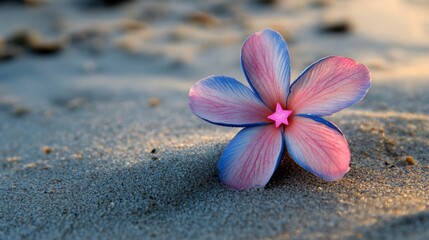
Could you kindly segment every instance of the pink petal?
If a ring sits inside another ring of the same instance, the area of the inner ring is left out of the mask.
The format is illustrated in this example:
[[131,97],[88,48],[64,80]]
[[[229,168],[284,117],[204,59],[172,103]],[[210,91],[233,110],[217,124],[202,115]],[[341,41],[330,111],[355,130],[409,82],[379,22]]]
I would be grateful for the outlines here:
[[253,92],[243,84],[232,78],[224,76],[211,76],[198,82],[190,89],[189,96],[189,104],[192,112],[201,118],[209,122],[225,126],[233,126],[237,127],[261,125],[268,124],[269,120],[266,118],[271,112]]
[[321,116],[330,115],[345,108],[350,106],[359,101],[365,96],[370,86],[370,74],[368,69],[364,64],[359,64],[352,59],[336,56],[332,56],[320,60],[314,63],[305,70],[291,86],[287,107],[295,112],[295,114],[309,114]]
[[290,72],[290,62],[287,44],[279,33],[269,29],[255,33],[248,37],[244,43],[241,50],[241,59],[243,70],[249,83],[267,106],[273,110],[275,109],[277,103],[281,103],[284,108],[289,90]]
[[349,171],[350,153],[347,141],[338,128],[330,122],[322,118],[314,116],[295,116],[290,120],[290,125],[286,126],[284,135],[287,148],[290,155],[297,164],[316,175],[327,180],[337,180],[343,177]]
[[235,189],[247,189],[257,187],[263,187],[267,184],[278,164],[281,158],[284,147],[282,132],[271,124],[270,125],[246,128],[240,131],[226,147],[219,163],[220,178],[223,183]]

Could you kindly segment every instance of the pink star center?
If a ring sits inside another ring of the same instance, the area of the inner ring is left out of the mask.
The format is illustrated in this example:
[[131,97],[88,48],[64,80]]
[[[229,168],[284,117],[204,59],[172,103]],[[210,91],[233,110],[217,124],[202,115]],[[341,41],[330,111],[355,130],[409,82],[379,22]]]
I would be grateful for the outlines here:
[[288,125],[288,117],[291,115],[292,111],[290,110],[284,110],[280,104],[278,102],[276,106],[276,111],[272,114],[267,117],[269,119],[275,121],[276,128],[277,128],[282,124]]

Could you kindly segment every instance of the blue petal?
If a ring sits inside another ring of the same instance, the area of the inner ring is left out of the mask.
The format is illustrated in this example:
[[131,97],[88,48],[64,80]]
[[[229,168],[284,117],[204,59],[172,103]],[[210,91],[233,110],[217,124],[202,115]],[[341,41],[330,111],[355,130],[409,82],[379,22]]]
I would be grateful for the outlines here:
[[290,72],[290,64],[289,53],[287,44],[280,34],[273,30],[267,29],[263,31],[255,33],[248,37],[243,44],[241,51],[241,60],[242,68],[247,80],[253,89],[267,106],[271,109],[274,110],[278,102],[284,107],[286,106],[286,100],[289,92]]
[[221,76],[211,76],[198,82],[190,89],[189,96],[189,105],[193,113],[205,120],[212,123],[224,126],[240,127],[266,125],[270,123],[267,117],[271,112],[251,90],[241,83],[231,77]]
[[295,116],[299,116],[309,118],[317,122],[324,124],[329,127],[335,130],[341,134],[344,135],[342,132],[336,125],[329,121],[321,117],[309,114],[298,114]]
[[295,114],[309,114],[319,116],[327,116],[346,108],[361,100],[366,95],[371,83],[369,70],[365,65],[360,64],[349,58],[333,56],[322,59],[314,63],[305,70],[291,86],[287,102],[287,108],[293,110]]
[[226,147],[219,163],[220,177],[221,181],[228,186],[237,189],[245,189],[263,187],[266,185],[273,174],[281,159],[284,148],[284,142],[281,131],[272,124],[270,125],[246,128],[240,131]]
[[295,115],[291,120],[291,124],[285,127],[284,137],[288,152],[294,161],[302,167],[314,174],[327,180],[337,180],[343,177],[349,171],[350,155],[350,151],[346,140],[344,136],[338,128],[330,122],[319,117]]

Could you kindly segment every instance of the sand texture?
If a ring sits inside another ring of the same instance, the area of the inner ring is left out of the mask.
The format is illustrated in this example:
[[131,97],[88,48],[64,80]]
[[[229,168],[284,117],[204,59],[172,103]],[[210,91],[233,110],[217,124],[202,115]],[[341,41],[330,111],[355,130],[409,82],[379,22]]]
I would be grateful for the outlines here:
[[[423,0],[345,1],[126,1],[122,5],[111,1],[44,1],[0,1],[0,239],[429,239],[429,17],[429,3]],[[224,187],[218,179],[217,164],[224,148],[239,129],[216,126],[205,122],[193,115],[188,107],[188,90],[197,80],[210,75],[229,75],[245,83],[240,64],[240,47],[247,35],[265,28],[275,28],[288,40],[291,55],[293,79],[312,62],[327,55],[347,56],[367,65],[372,72],[372,87],[363,101],[329,118],[345,133],[352,155],[350,172],[340,181],[327,182],[307,172],[286,157],[264,190],[236,191]]]

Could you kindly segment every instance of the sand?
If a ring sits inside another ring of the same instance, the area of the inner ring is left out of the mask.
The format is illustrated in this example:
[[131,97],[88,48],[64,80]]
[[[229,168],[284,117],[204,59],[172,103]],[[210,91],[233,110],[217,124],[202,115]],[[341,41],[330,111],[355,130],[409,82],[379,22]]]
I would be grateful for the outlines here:
[[[19,29],[30,29],[38,32],[47,40],[60,42],[65,45],[57,52],[45,54],[23,46],[15,58],[0,62],[0,239],[406,239],[429,239],[429,75],[429,18],[429,5],[424,1],[272,1],[230,3],[226,1],[164,1],[160,2],[134,1],[116,6],[82,5],[80,1],[48,1],[36,7],[0,3],[0,39],[6,39]],[[188,107],[188,90],[195,82],[208,75],[219,74],[232,76],[244,82],[239,61],[240,46],[248,34],[268,27],[278,29],[290,44],[293,79],[311,62],[323,56],[338,55],[350,57],[369,66],[372,73],[373,84],[366,98],[358,104],[329,118],[342,129],[348,140],[352,154],[351,171],[340,181],[327,182],[305,171],[286,157],[264,190],[234,191],[222,185],[217,176],[217,163],[224,148],[239,129],[215,126],[202,121],[191,113]],[[342,28],[325,28],[339,23]]]

